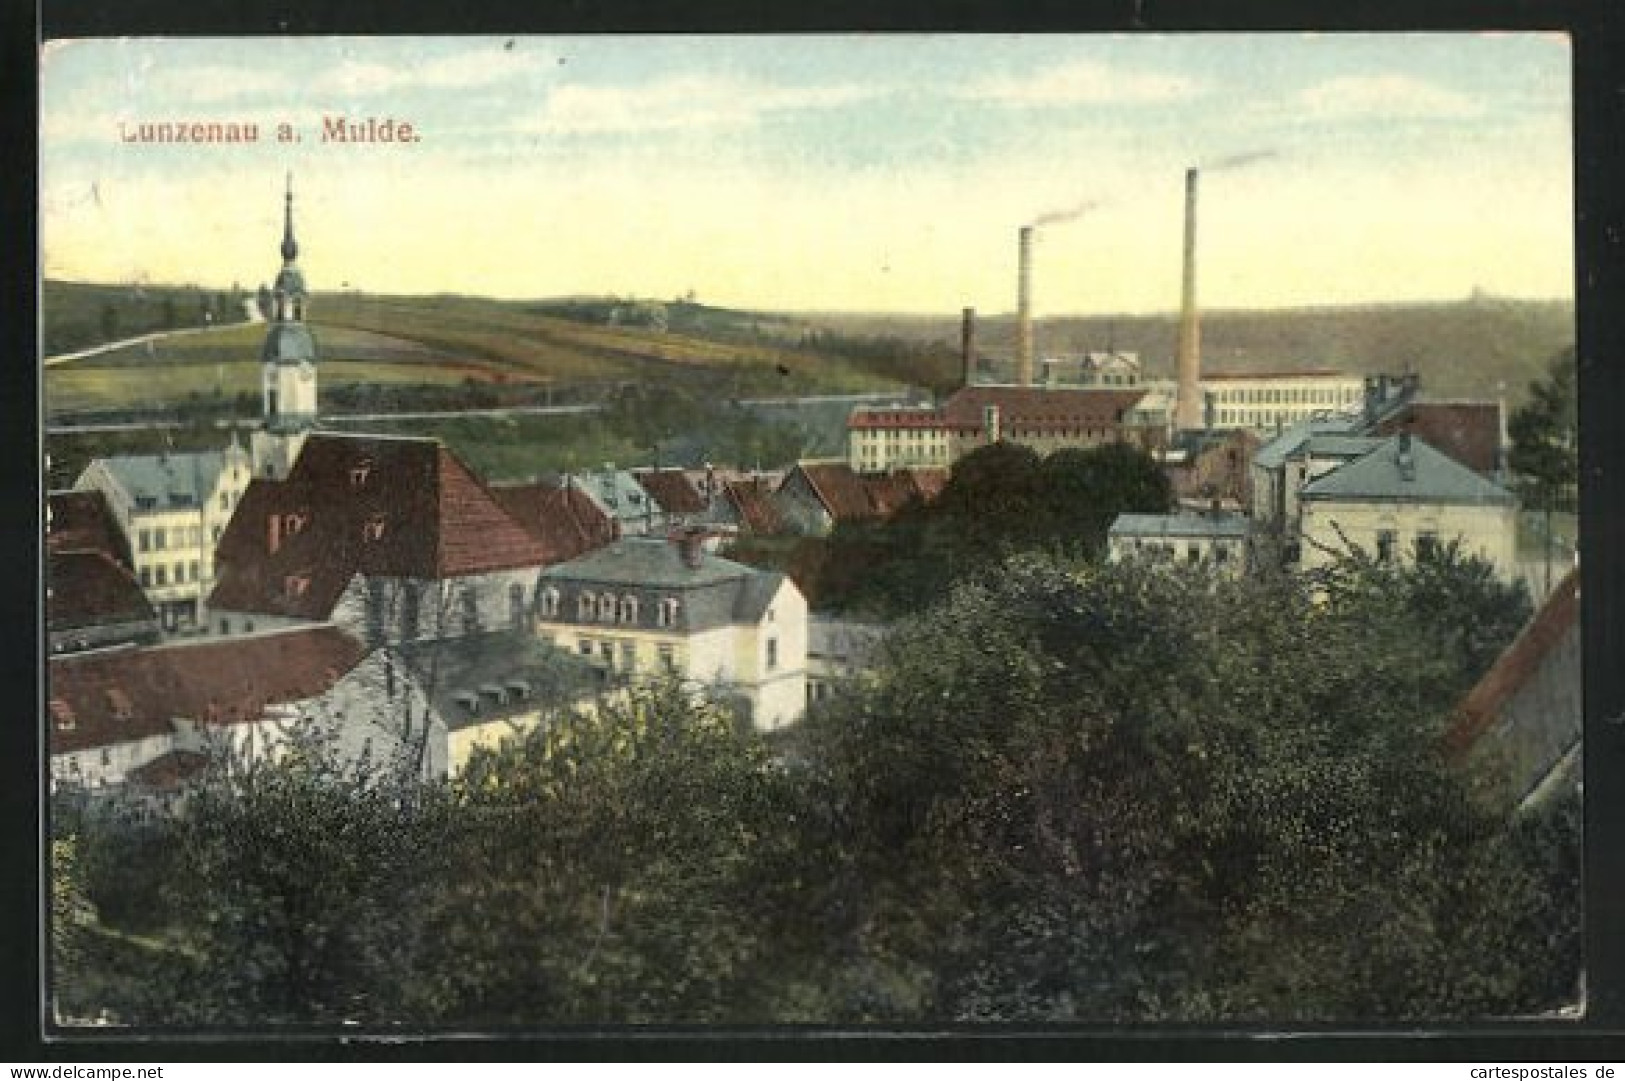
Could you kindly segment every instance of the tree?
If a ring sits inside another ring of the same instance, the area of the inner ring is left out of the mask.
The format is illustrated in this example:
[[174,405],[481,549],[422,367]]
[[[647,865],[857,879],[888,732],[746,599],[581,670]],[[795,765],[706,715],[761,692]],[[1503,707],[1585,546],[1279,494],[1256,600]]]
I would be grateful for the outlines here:
[[193,1023],[399,1023],[417,986],[414,976],[423,954],[423,900],[431,884],[442,879],[445,858],[445,806],[436,787],[372,763],[340,765],[321,742],[295,740],[282,760],[242,764],[220,770],[190,795],[178,838],[181,868],[172,884],[172,910],[186,914],[198,963],[173,1019]]
[[1445,703],[1429,695],[1436,627],[1414,624],[1398,635],[1357,608],[1324,603],[1307,582],[1233,580],[1147,564],[1092,565],[1022,557],[955,589],[945,604],[893,634],[871,692],[809,721],[809,756],[826,770],[840,802],[843,848],[861,892],[861,952],[886,971],[909,973],[918,993],[910,1020],[1360,1020],[1457,1017],[1531,1008],[1546,988],[1482,953],[1485,943],[1521,956],[1524,922],[1545,884],[1511,848],[1504,824],[1442,760],[1435,737]]
[[430,925],[443,962],[434,968],[432,995],[454,1017],[479,1023],[610,1023],[764,1021],[773,1019],[775,992],[796,970],[780,961],[815,925],[819,878],[804,871],[805,855],[785,831],[797,811],[793,785],[760,740],[728,710],[673,682],[631,691],[623,701],[560,720],[472,759],[456,787],[461,831],[451,845],[457,863],[432,911]]
[[1096,558],[1104,553],[1110,524],[1121,513],[1165,513],[1174,502],[1169,478],[1157,462],[1142,450],[1125,443],[1110,443],[1088,448],[1067,448],[1055,451],[1043,461],[1041,476],[1051,509],[1052,532],[1081,545],[1082,549]]
[[1512,470],[1531,481],[1537,494],[1536,503],[1548,511],[1563,505],[1577,480],[1577,423],[1576,354],[1571,346],[1550,359],[1545,379],[1529,383],[1530,401],[1513,412],[1507,426],[1512,444],[1508,463]]

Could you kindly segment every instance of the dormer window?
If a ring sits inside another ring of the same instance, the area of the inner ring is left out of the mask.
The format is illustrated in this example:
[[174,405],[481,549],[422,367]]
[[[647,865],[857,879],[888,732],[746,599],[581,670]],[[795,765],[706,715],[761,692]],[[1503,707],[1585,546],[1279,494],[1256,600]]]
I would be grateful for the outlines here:
[[589,593],[582,593],[578,599],[578,620],[589,621],[595,618],[596,610],[596,602],[594,596]]
[[560,596],[559,590],[551,585],[540,590],[538,597],[538,610],[540,615],[545,618],[553,618],[558,615]]
[[106,689],[105,694],[110,709],[115,719],[121,721],[129,720],[133,712],[133,707],[128,695],[120,688],[115,687]]
[[637,597],[630,595],[621,597],[619,612],[619,621],[623,623],[636,623],[638,619],[639,606]]
[[657,614],[657,625],[663,628],[669,628],[676,625],[680,602],[675,598],[665,598],[660,603]]
[[308,521],[308,514],[301,512],[296,512],[283,515],[282,527],[284,535],[290,537],[302,531]]
[[385,533],[386,521],[382,514],[374,514],[363,523],[363,538],[369,542],[376,542],[381,540]]
[[308,590],[311,580],[309,575],[287,575],[284,580],[284,595],[291,598],[304,596]]
[[612,593],[604,593],[599,600],[599,618],[605,622],[615,622],[617,609],[617,598]]
[[353,488],[359,488],[365,485],[374,464],[370,458],[362,458],[350,469],[350,480]]

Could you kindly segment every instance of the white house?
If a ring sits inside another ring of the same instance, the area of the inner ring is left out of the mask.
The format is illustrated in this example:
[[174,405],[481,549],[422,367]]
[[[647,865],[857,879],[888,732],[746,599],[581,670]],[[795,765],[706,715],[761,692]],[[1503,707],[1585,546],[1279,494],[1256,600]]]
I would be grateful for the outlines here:
[[248,454],[235,439],[222,451],[117,456],[92,460],[74,483],[75,490],[100,492],[129,545],[136,577],[167,631],[197,626],[207,617],[202,605],[216,581],[215,549],[253,475]]
[[1323,565],[1356,547],[1379,560],[1400,560],[1437,546],[1458,543],[1464,553],[1484,558],[1508,581],[1517,573],[1515,560],[1517,503],[1514,495],[1409,434],[1402,434],[1381,440],[1376,447],[1309,482],[1299,493],[1301,566],[1307,569]]
[[1162,560],[1177,564],[1208,566],[1232,574],[1242,574],[1249,564],[1249,519],[1242,514],[1225,511],[1208,511],[1167,514],[1124,513],[1117,516],[1108,532],[1108,556],[1113,561],[1137,558]]
[[675,677],[739,706],[756,728],[773,730],[798,720],[804,708],[807,658],[807,604],[801,593],[786,576],[749,567],[706,552],[703,533],[692,530],[672,539],[626,538],[579,558],[544,570],[538,578],[535,611],[539,635],[618,676],[636,680]]

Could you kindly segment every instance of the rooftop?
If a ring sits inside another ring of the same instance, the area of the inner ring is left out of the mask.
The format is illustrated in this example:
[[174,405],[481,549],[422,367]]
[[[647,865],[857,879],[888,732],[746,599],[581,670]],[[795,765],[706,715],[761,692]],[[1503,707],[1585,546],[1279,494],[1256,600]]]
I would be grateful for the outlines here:
[[266,705],[299,701],[319,696],[359,661],[364,651],[357,640],[334,627],[324,626],[249,637],[61,656],[50,659],[47,676],[51,754],[60,754],[172,733],[174,717],[211,724],[247,723],[259,720]]
[[437,641],[411,642],[395,647],[405,666],[452,730],[525,714],[544,707],[566,705],[598,690],[602,683],[594,666],[528,631],[500,631]]
[[58,551],[49,553],[46,570],[49,593],[46,606],[49,630],[55,632],[97,626],[156,621],[154,610],[130,570],[102,551]]
[[1333,501],[1429,503],[1434,504],[1515,506],[1517,497],[1418,439],[1396,436],[1384,438],[1375,448],[1305,485],[1299,497],[1306,502]]
[[247,470],[248,464],[242,451],[235,449],[226,451],[181,452],[152,455],[120,455],[97,460],[135,502],[138,510],[167,510],[199,507],[214,491],[221,473],[231,461],[233,467]]
[[491,492],[457,457],[434,440],[324,434],[310,436],[286,481],[256,479],[250,484],[217,549],[218,582],[208,604],[213,608],[303,618],[325,619],[354,574],[430,580],[541,565],[548,561],[548,551],[501,505]]
[[1245,538],[1249,531],[1249,519],[1245,515],[1227,511],[1207,511],[1199,513],[1150,514],[1127,513],[1118,515],[1109,529],[1110,536],[1205,538]]

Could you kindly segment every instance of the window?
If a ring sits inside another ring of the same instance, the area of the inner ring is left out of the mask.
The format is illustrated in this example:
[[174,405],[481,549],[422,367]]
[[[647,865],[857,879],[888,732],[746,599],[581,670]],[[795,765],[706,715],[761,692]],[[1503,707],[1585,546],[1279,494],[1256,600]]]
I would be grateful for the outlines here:
[[385,517],[381,514],[372,514],[363,525],[363,539],[369,542],[376,542],[381,540],[385,531]]
[[171,540],[172,546],[177,549],[186,546],[188,535],[188,531],[186,527],[173,527]]
[[221,538],[223,530],[221,526],[217,524],[212,527],[212,543],[217,545]]
[[1416,542],[1416,553],[1418,560],[1432,560],[1439,553],[1439,545],[1437,533],[1432,530],[1419,532]]
[[581,656],[591,657],[594,651],[591,639],[582,638],[578,640],[578,651]]
[[196,582],[200,580],[200,562],[195,560],[189,563],[189,577],[191,581]]
[[1230,554],[1230,549],[1228,545],[1224,544],[1215,544],[1213,551],[1214,561],[1216,565],[1222,565],[1228,562]]
[[628,673],[636,671],[636,659],[635,644],[630,641],[621,643],[621,661],[623,670]]
[[1382,562],[1390,562],[1394,557],[1396,541],[1396,532],[1391,529],[1379,529],[1376,535],[1377,561]]
[[539,614],[545,618],[552,618],[557,616],[559,608],[560,594],[557,588],[549,586],[540,590],[538,598],[538,606]]
[[197,526],[193,526],[187,528],[187,544],[192,547],[197,547],[201,542],[201,527]]
[[628,595],[622,597],[620,601],[619,620],[623,623],[637,623],[639,611],[638,599],[634,596]]
[[599,652],[601,658],[607,666],[613,668],[614,664],[614,643],[610,641],[603,641],[599,643]]
[[667,645],[659,645],[658,650],[658,657],[662,668],[665,672],[672,673],[676,671],[676,660],[674,647]]
[[598,611],[600,620],[604,622],[615,622],[618,600],[612,593],[605,593],[600,597]]
[[149,530],[145,529],[138,530],[138,550],[145,553],[151,549],[151,535]]
[[155,550],[164,551],[166,546],[167,531],[162,528],[153,529],[153,542]]
[[284,581],[284,592],[286,596],[291,597],[303,596],[309,588],[310,578],[305,575],[287,575]]
[[163,586],[167,584],[167,565],[159,564],[154,569],[154,581],[157,586]]
[[151,567],[143,566],[139,568],[139,581],[142,587],[148,587],[152,585]]
[[219,496],[218,503],[219,509],[224,510],[229,509],[229,498],[228,493],[222,492]]
[[675,626],[680,602],[675,598],[666,598],[661,601],[657,617],[657,625],[663,628],[669,628]]
[[365,484],[370,473],[373,464],[371,458],[361,458],[350,471],[350,480],[353,488],[360,488]]
[[1194,565],[1199,563],[1201,559],[1201,548],[1199,544],[1193,542],[1188,544],[1187,549],[1187,560],[1189,564]]
[[465,633],[474,633],[480,629],[480,618],[478,597],[475,587],[471,585],[463,589],[461,597],[462,620]]
[[589,593],[582,593],[578,599],[578,619],[585,621],[590,621],[596,616],[595,598]]
[[766,667],[768,671],[776,670],[778,666],[778,643],[776,638],[769,638],[766,642]]

